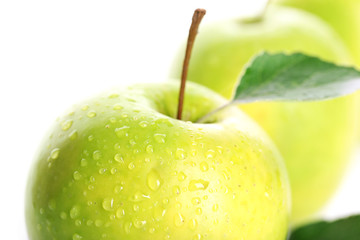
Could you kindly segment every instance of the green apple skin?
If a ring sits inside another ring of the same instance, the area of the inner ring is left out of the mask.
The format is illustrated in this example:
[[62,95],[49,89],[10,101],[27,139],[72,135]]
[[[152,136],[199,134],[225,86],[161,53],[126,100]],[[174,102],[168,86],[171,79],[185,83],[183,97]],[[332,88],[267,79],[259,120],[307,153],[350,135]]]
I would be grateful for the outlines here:
[[294,7],[305,10],[314,14],[318,16],[324,20],[332,26],[347,45],[357,65],[360,66],[360,16],[359,14],[360,10],[360,0],[275,0],[274,3],[276,3],[288,6]]
[[[288,172],[292,191],[292,199],[293,203],[291,220],[293,224],[299,224],[311,218],[327,201],[335,191],[343,175],[350,158],[349,156],[354,143],[355,111],[356,102],[353,96],[329,101],[300,103],[255,103],[241,106],[251,117],[259,123],[274,141],[284,158]],[[303,11],[284,7],[273,7],[268,9],[262,20],[251,22],[245,22],[241,20],[229,20],[202,27],[196,40],[189,69],[188,79],[206,86],[218,92],[224,96],[230,98],[246,63],[255,55],[264,50],[271,52],[301,52],[339,63],[347,63],[350,58],[344,46],[332,29],[319,19]],[[179,77],[182,55],[175,62],[172,77]]]
[[103,239],[119,240],[172,239],[176,240],[191,239],[206,239],[211,240],[232,239],[284,240],[287,234],[290,203],[290,191],[285,169],[280,155],[271,141],[255,122],[237,108],[232,107],[215,115],[205,124],[191,123],[227,101],[221,96],[201,86],[188,83],[185,96],[184,121],[173,119],[176,113],[179,82],[139,85],[105,94],[76,106],[67,114],[59,119],[40,149],[28,182],[26,205],[26,221],[30,240]]

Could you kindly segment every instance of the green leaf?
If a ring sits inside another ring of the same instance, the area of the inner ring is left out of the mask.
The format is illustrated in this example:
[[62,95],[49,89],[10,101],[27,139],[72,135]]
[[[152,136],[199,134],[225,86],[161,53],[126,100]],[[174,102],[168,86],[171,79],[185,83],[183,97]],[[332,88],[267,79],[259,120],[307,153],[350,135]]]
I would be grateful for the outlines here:
[[281,53],[277,54],[271,54],[264,52],[258,56],[250,63],[241,79],[239,86],[238,86],[233,100],[237,102],[270,101],[303,101],[320,100],[338,97],[352,93],[360,89],[360,72],[352,67],[339,66],[332,63],[323,61],[317,58],[298,53],[289,55]]
[[360,215],[355,215],[357,216],[353,216],[332,222],[328,222],[324,221],[318,222],[308,225],[301,227],[292,232],[289,240],[360,240]]

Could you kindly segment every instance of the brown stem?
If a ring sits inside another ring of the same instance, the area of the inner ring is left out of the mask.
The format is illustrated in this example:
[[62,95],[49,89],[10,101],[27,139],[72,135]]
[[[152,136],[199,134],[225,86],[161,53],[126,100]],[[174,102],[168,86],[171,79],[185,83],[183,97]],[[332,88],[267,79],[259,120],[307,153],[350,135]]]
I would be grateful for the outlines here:
[[188,71],[188,69],[191,53],[195,39],[198,29],[198,28],[203,17],[206,13],[206,9],[196,9],[193,15],[191,27],[190,28],[188,37],[186,50],[185,55],[182,72],[181,78],[181,82],[179,96],[177,119],[181,120],[184,100],[185,85]]

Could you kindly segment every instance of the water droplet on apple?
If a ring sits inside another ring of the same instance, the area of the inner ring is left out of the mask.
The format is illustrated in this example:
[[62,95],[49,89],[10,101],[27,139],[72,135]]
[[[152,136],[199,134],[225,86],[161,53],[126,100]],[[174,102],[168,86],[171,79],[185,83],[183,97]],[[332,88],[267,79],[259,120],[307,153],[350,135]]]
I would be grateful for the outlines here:
[[137,142],[133,139],[130,139],[129,142],[131,146],[134,146],[136,143]]
[[83,106],[82,106],[81,110],[85,111],[88,110],[89,106],[90,105],[85,105]]
[[145,220],[135,219],[133,222],[133,223],[135,227],[136,228],[140,229],[141,228],[146,224],[146,221]]
[[80,240],[84,238],[80,235],[75,233],[76,234],[74,234],[72,239],[75,240]]
[[196,214],[199,215],[203,214],[202,213],[202,209],[201,208],[197,208],[196,210]]
[[119,94],[115,93],[113,93],[108,96],[109,99],[113,99],[119,97]]
[[89,118],[90,118],[96,117],[97,113],[94,111],[92,110],[88,112],[87,115]]
[[99,174],[101,174],[101,175],[105,173],[107,170],[106,168],[100,168],[99,170]]
[[84,159],[81,159],[80,164],[82,167],[88,166],[86,165],[88,164],[86,159],[82,158]]
[[166,141],[166,134],[154,134],[154,138],[156,142],[161,143],[165,143]]
[[218,204],[214,204],[212,208],[212,209],[214,212],[218,211],[219,207]]
[[185,221],[185,220],[184,216],[180,213],[177,213],[174,218],[174,222],[176,227],[180,227],[184,225]]
[[130,162],[128,166],[129,171],[130,170],[132,170],[136,167],[135,166],[134,162]]
[[192,198],[192,201],[193,205],[197,205],[201,203],[201,199],[199,197],[196,197]]
[[185,173],[181,172],[178,174],[178,180],[180,181],[184,181],[185,180],[187,176],[186,177]]
[[115,129],[115,133],[117,136],[117,137],[121,138],[125,136],[128,136],[128,133],[127,132],[130,127],[128,126],[122,126],[124,127],[117,128]]
[[203,173],[204,172],[208,171],[209,167],[207,163],[205,162],[201,162],[200,167],[200,169]]
[[63,122],[62,125],[62,130],[65,131],[69,129],[72,125],[73,124],[73,120],[67,120]]
[[153,153],[154,149],[153,151],[153,146],[149,144],[148,146],[147,144],[146,151],[146,152],[150,154]]
[[60,218],[63,220],[67,219],[67,214],[65,212],[61,212],[60,214]]
[[132,225],[132,222],[129,222],[129,221],[125,223],[124,226],[124,230],[126,234],[130,234]]
[[110,172],[112,173],[110,174],[114,174],[113,175],[117,173],[117,168],[111,168]]
[[102,203],[102,206],[104,210],[109,211],[113,211],[114,209],[114,199],[112,198],[105,198]]
[[158,190],[161,184],[161,179],[159,173],[154,169],[153,169],[148,173],[147,178],[147,184],[150,189],[154,191]]
[[80,227],[82,223],[80,219],[76,219],[78,220],[75,220],[75,225],[79,227],[79,225]]
[[114,160],[120,163],[124,163],[123,157],[120,153],[117,153],[116,155],[115,153]]
[[71,219],[73,219],[77,218],[80,214],[80,207],[78,206],[73,206],[70,211],[70,215],[69,213]]
[[96,149],[93,153],[93,159],[96,160],[100,160],[102,158],[102,154],[101,151],[97,150]]
[[113,109],[116,110],[122,110],[123,108],[123,106],[118,103],[117,103],[113,105]]
[[116,216],[117,218],[121,218],[121,217],[125,216],[125,210],[122,208],[118,208],[116,212]]
[[139,126],[143,128],[146,128],[148,126],[148,122],[146,121],[141,121],[140,123],[139,121]]
[[191,239],[194,240],[201,240],[202,239],[202,235],[201,234],[197,234]]
[[68,136],[70,140],[74,140],[78,137],[78,133],[76,129],[72,131]]
[[56,201],[53,199],[52,199],[48,202],[48,206],[50,210],[55,210],[56,208]]
[[76,170],[73,174],[74,181],[75,179],[76,181],[81,179],[81,174],[77,171]]
[[41,207],[39,211],[41,215],[43,215],[45,211],[44,211],[43,207],[42,209]]
[[177,149],[175,155],[176,159],[178,160],[182,160],[186,158],[186,153],[184,149],[178,148]]
[[51,159],[55,160],[56,159],[58,158],[60,153],[60,149],[59,148],[55,148],[51,151],[50,155]]
[[119,185],[117,186],[115,186],[114,191],[115,194],[119,194],[123,189],[123,187]]
[[99,219],[95,220],[95,226],[97,227],[101,227],[103,225],[103,221]]
[[163,208],[159,206],[155,208],[154,211],[154,217],[156,221],[160,221],[165,215],[166,213],[166,209]]
[[91,142],[94,140],[94,136],[93,135],[89,135],[88,137],[88,141]]
[[179,195],[181,193],[180,188],[179,186],[174,186],[173,188],[173,192],[175,195]]
[[136,212],[138,212],[140,208],[138,204],[134,204],[133,206],[133,210]]
[[191,180],[189,184],[189,190],[192,191],[204,190],[208,187],[209,183],[208,181],[200,180]]
[[197,220],[196,219],[192,219],[189,223],[189,224],[191,230],[195,230],[197,228],[198,224]]

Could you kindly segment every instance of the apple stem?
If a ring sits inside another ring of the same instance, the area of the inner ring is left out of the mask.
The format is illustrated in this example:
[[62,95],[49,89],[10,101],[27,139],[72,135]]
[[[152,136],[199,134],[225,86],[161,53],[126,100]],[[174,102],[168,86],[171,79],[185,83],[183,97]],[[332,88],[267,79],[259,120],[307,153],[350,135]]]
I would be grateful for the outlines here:
[[181,82],[179,96],[177,119],[180,120],[182,119],[182,114],[184,99],[185,86],[188,70],[188,69],[191,53],[195,39],[196,35],[198,31],[198,28],[202,19],[206,13],[206,9],[196,9],[193,15],[188,37],[186,50],[183,65],[181,78]]

